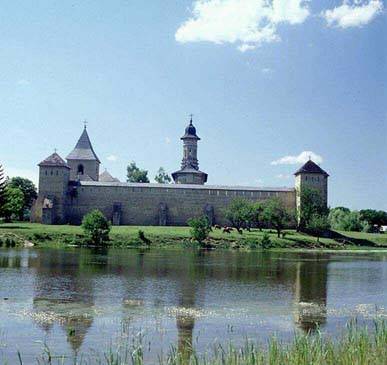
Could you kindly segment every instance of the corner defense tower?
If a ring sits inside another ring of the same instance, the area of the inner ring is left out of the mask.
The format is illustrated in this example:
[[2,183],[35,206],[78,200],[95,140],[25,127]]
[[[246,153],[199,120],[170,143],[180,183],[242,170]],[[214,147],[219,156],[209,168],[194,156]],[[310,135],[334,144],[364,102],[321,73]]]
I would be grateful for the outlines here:
[[93,149],[90,139],[87,132],[86,125],[75,147],[71,153],[67,157],[67,165],[71,168],[70,175],[70,180],[91,181],[99,181],[99,171],[100,161]]
[[319,192],[322,199],[325,205],[327,206],[328,190],[328,180],[329,174],[314,162],[312,160],[308,160],[302,167],[295,172],[296,182],[295,181],[296,195],[296,208],[299,213],[302,208],[301,203],[301,193],[303,189],[307,188],[311,188]]
[[199,170],[199,165],[197,157],[197,143],[200,139],[196,133],[196,129],[193,124],[191,115],[190,123],[185,130],[185,134],[180,138],[183,142],[183,157],[180,170],[173,173],[172,176],[176,184],[193,184],[202,185],[207,182],[207,174]]

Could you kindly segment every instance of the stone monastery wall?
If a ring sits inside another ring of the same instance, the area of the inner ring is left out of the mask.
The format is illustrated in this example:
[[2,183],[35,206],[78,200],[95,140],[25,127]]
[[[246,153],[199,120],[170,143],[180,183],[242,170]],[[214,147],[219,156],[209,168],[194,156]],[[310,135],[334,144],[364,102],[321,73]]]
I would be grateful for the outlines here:
[[[296,196],[295,189],[288,188],[278,189],[264,188],[266,189],[216,186],[172,184],[167,185],[163,184],[110,183],[94,182],[81,182],[77,189],[76,197],[70,199],[65,214],[69,223],[79,224],[83,216],[93,209],[100,209],[107,218],[112,220],[114,224],[133,225],[186,225],[189,218],[205,214],[211,219],[213,224],[225,225],[230,223],[225,219],[223,211],[233,199],[240,197],[254,201],[263,201],[272,197],[279,197],[290,211],[294,211],[296,206]],[[119,219],[115,222],[114,216]]]

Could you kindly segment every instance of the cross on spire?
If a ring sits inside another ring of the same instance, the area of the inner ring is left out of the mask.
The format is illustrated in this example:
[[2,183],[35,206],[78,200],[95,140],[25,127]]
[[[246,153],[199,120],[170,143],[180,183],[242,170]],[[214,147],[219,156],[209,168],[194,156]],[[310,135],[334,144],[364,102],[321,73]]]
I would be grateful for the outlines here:
[[54,148],[54,153],[57,153],[57,148]]
[[189,114],[190,118],[190,122],[192,125],[192,122],[193,114],[191,114],[193,113]]
[[83,121],[84,127],[86,130],[88,122],[87,121],[85,118]]

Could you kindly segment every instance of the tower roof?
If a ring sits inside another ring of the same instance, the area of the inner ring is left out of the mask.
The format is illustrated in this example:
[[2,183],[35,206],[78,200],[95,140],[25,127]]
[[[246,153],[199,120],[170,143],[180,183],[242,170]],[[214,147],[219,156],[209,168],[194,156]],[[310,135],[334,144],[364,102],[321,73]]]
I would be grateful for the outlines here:
[[49,156],[37,165],[40,166],[60,167],[64,167],[70,169],[70,168],[67,164],[60,156],[58,153],[55,152]]
[[185,129],[185,134],[180,138],[182,139],[186,139],[190,138],[193,139],[200,140],[196,133],[196,129],[193,124],[192,119],[192,115],[190,121],[190,122],[188,126]]
[[119,179],[115,178],[105,169],[105,171],[101,174],[99,176],[99,181],[102,182],[120,182]]
[[90,141],[90,139],[87,132],[86,125],[75,147],[71,153],[67,156],[67,160],[95,160],[99,162],[101,162],[100,161],[95,152]]
[[314,162],[312,160],[308,160],[303,166],[296,171],[294,175],[296,176],[302,173],[311,173],[322,174],[326,176],[328,176],[330,175]]

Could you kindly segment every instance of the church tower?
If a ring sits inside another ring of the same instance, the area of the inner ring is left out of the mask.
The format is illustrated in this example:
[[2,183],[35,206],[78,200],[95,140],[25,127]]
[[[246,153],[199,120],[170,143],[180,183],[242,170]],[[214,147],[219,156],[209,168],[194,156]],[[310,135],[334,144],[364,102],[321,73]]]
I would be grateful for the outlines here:
[[296,208],[298,213],[302,209],[301,202],[301,196],[302,190],[306,188],[310,188],[315,190],[319,192],[322,199],[325,205],[327,206],[328,190],[328,180],[329,174],[314,162],[310,159],[299,169],[295,172],[296,182],[295,186],[296,188]]
[[100,161],[95,153],[91,143],[87,132],[86,125],[75,147],[71,153],[67,157],[67,164],[71,168],[70,177],[71,180],[89,181],[99,181],[99,171]]
[[173,173],[172,176],[175,183],[180,184],[199,184],[203,185],[207,180],[207,174],[199,170],[199,166],[197,156],[197,143],[200,139],[196,133],[196,129],[193,124],[191,115],[190,123],[185,130],[185,134],[180,138],[183,142],[183,157],[180,170]]

